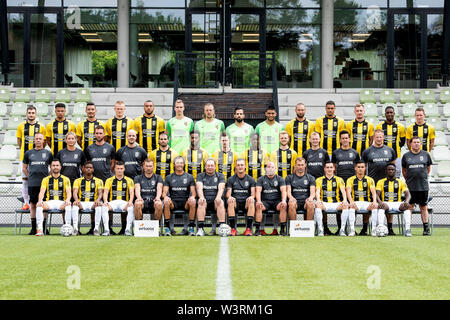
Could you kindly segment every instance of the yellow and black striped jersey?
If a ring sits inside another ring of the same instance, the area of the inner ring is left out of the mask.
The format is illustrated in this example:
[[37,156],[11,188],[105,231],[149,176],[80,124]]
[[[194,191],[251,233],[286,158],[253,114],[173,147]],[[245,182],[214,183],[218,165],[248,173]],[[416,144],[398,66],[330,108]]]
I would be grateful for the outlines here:
[[220,150],[212,154],[212,159],[213,157],[216,161],[216,171],[225,175],[225,179],[234,175],[235,167],[237,158],[237,154],[232,151],[224,152]]
[[361,157],[362,152],[370,146],[370,139],[374,134],[374,126],[372,123],[365,120],[361,122],[359,122],[355,119],[351,121],[346,124],[346,129],[350,134],[350,138],[351,148],[355,149]]
[[185,172],[186,172],[193,175],[194,179],[197,179],[197,175],[204,171],[205,169],[205,162],[208,157],[208,153],[203,149],[202,148],[195,150],[191,149],[187,149],[183,151],[182,150],[181,156],[184,158],[185,162]]
[[332,118],[328,118],[324,116],[317,119],[315,123],[315,131],[319,132],[321,139],[320,143],[320,147],[326,150],[331,157],[333,151],[340,148],[340,132],[345,130],[345,121],[341,118],[336,116]]
[[76,132],[76,127],[74,123],[68,120],[59,121],[55,119],[46,125],[46,137],[51,139],[50,147],[53,155],[56,155],[58,152],[66,147],[65,137],[68,132]]
[[247,149],[241,154],[241,158],[245,159],[246,163],[246,174],[250,175],[255,181],[261,176],[265,175],[264,165],[269,159],[270,155],[263,150],[259,150]]
[[375,129],[378,130],[378,129],[383,130],[384,134],[384,143],[385,145],[394,149],[397,158],[401,156],[401,151],[400,142],[401,138],[406,138],[406,131],[404,126],[400,123],[395,121],[393,124],[388,124],[385,120],[377,125]]
[[343,200],[340,189],[342,186],[345,190],[345,183],[343,179],[334,175],[330,180],[325,175],[316,179],[316,190],[320,190],[320,199],[322,202],[335,203],[341,202]]
[[290,148],[296,152],[298,156],[302,156],[303,152],[310,148],[310,141],[309,141],[311,133],[315,131],[315,126],[314,122],[306,119],[300,122],[295,118],[286,124],[285,129],[288,133],[290,137]]
[[76,127],[76,136],[81,137],[82,145],[80,146],[82,150],[84,150],[89,146],[95,142],[95,128],[99,125],[105,127],[105,124],[101,121],[98,120],[90,121],[86,119],[86,120],[79,122]]
[[349,178],[346,183],[346,188],[350,188],[353,201],[358,201],[373,202],[371,190],[372,187],[375,188],[375,183],[373,179],[369,176],[365,176],[360,180],[356,175]]
[[433,126],[426,123],[422,125],[417,125],[419,124],[415,123],[409,126],[406,131],[406,139],[410,140],[411,139],[415,136],[417,136],[422,139],[422,150],[430,152],[430,143],[431,139],[435,139],[435,130]]
[[173,161],[178,155],[176,151],[170,148],[165,151],[163,151],[160,149],[153,150],[149,155],[149,157],[154,163],[154,173],[160,175],[165,179],[166,176],[174,172],[174,165]]
[[145,150],[146,150],[148,154],[152,151],[159,148],[159,137],[160,133],[165,132],[165,121],[161,118],[155,115],[152,117],[147,117],[144,115],[139,117],[134,120],[134,126],[139,138],[138,141],[139,145]]
[[118,179],[114,176],[107,179],[105,183],[105,190],[109,190],[108,195],[108,201],[120,200],[129,201],[130,199],[130,189],[134,189],[134,181],[130,178],[125,176],[121,179]]
[[106,123],[106,136],[111,137],[110,144],[114,146],[115,150],[117,151],[128,143],[126,137],[128,131],[134,128],[134,122],[131,118],[125,117],[121,119],[115,117],[110,119]]
[[17,129],[16,137],[21,140],[20,161],[22,161],[25,152],[34,148],[34,135],[37,133],[42,133],[46,137],[46,131],[45,126],[37,122],[33,124],[31,124],[25,121],[20,123]]
[[100,178],[93,177],[89,180],[84,177],[82,177],[75,180],[73,187],[74,191],[78,190],[77,191],[77,195],[80,202],[92,202],[96,201],[101,193],[102,188],[103,190],[103,182]]
[[380,192],[380,199],[385,202],[402,202],[402,193],[408,190],[408,188],[406,184],[405,181],[398,178],[391,180],[385,178],[378,181],[376,185],[376,190]]
[[276,174],[280,176],[284,179],[293,172],[294,165],[297,158],[297,154],[294,150],[290,149],[283,150],[280,148],[272,152],[270,156],[270,161],[274,162],[276,167]]
[[41,187],[46,190],[44,197],[44,201],[57,200],[64,201],[67,199],[66,194],[68,189],[71,189],[70,179],[60,174],[59,177],[55,178],[51,175],[46,177],[42,180]]

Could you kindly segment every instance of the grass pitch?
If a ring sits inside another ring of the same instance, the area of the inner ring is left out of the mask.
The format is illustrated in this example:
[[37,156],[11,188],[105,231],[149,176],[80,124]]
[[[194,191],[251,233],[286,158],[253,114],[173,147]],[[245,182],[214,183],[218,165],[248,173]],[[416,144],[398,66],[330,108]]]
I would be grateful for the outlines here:
[[[270,236],[262,237],[240,237],[229,238],[232,288],[234,299],[450,299],[450,258],[449,253],[450,229],[436,228],[432,237],[423,237],[420,229],[413,229],[413,238],[400,236],[383,238],[361,237],[348,238],[338,237],[311,238],[306,239]],[[24,235],[14,236],[12,228],[0,228],[0,255],[2,259],[0,266],[0,299],[162,299],[167,300],[214,299],[220,237],[183,237],[139,238],[119,236],[107,237],[84,236],[64,238],[58,235],[52,235],[40,238]],[[71,266],[80,271],[80,289],[69,289],[74,275]]]

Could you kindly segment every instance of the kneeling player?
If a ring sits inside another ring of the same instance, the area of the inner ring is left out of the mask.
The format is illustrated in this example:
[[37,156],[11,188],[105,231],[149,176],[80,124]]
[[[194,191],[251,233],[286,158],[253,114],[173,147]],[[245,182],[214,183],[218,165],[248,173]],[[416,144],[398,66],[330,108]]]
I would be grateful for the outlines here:
[[206,160],[205,168],[205,172],[199,173],[197,176],[197,183],[196,181],[198,200],[198,206],[197,213],[198,227],[197,236],[205,236],[204,228],[204,221],[206,213],[208,210],[217,212],[217,216],[220,224],[225,223],[225,208],[223,198],[225,186],[225,176],[221,173],[215,172],[216,166],[215,159],[211,158]]
[[372,233],[375,231],[377,218],[377,208],[375,184],[374,180],[366,175],[366,165],[362,160],[356,161],[355,169],[356,175],[349,178],[346,184],[347,197],[349,200],[349,209],[346,214],[342,213],[342,223],[339,235],[342,236],[346,236],[345,227],[348,219],[350,230],[349,236],[355,236],[355,211],[360,210],[366,210],[371,211],[372,221]]
[[195,236],[194,228],[195,224],[196,194],[195,181],[192,175],[184,172],[185,162],[181,156],[177,156],[174,161],[175,172],[169,175],[165,179],[163,189],[164,212],[165,236],[171,236],[170,225],[170,218],[172,210],[189,210],[189,230],[184,229],[181,233],[182,236],[188,234],[191,236]]
[[[275,174],[276,169],[275,164],[270,160],[266,165],[265,170],[266,174],[257,180],[256,189],[256,202],[255,231],[255,236],[265,235],[264,229],[260,231],[260,223],[262,220],[262,212],[268,210],[280,211],[280,222],[281,226],[280,231],[280,236],[285,236],[286,234],[287,205],[286,201],[287,197],[285,180],[281,177]],[[278,233],[275,227],[271,235],[277,235]]]
[[235,174],[227,180],[227,191],[226,195],[228,208],[227,209],[228,217],[231,229],[231,235],[237,235],[238,233],[236,229],[236,211],[242,211],[246,213],[247,219],[247,225],[244,234],[246,236],[252,236],[252,226],[255,213],[255,192],[256,182],[252,177],[246,174],[246,160],[241,158],[236,161]]
[[[102,205],[101,201],[103,196],[103,181],[93,176],[94,168],[92,161],[87,161],[82,168],[84,176],[75,180],[73,188],[73,192],[74,202],[72,208],[72,217],[74,230],[74,234],[78,234],[78,218],[79,210],[90,210],[94,209],[95,213],[94,220],[94,229],[93,234],[97,236],[99,235],[99,227],[102,216]],[[70,221],[70,217],[66,217],[65,221]],[[103,220],[108,220],[108,215],[106,215]]]
[[331,161],[327,161],[324,168],[325,175],[316,179],[316,198],[317,200],[314,218],[318,226],[318,236],[324,236],[323,223],[322,221],[323,215],[322,211],[333,210],[342,210],[342,214],[348,215],[348,205],[345,187],[345,183],[343,179],[334,175],[334,165]]
[[135,204],[135,216],[136,220],[143,220],[143,213],[147,213],[154,214],[154,218],[159,221],[162,216],[163,207],[161,199],[163,184],[163,180],[161,176],[153,173],[154,167],[154,161],[148,158],[143,161],[143,173],[134,178],[135,192],[136,199]]
[[[124,233],[127,236],[131,236],[131,226],[134,220],[134,209],[133,205],[134,191],[134,183],[132,179],[124,175],[125,169],[125,164],[121,161],[116,161],[114,169],[115,175],[106,180],[103,195],[103,199],[104,203],[102,216],[105,218],[109,211],[118,211],[120,212],[127,211],[126,220],[126,227]],[[104,219],[105,232],[103,235],[109,236],[109,225],[106,219]],[[123,234],[122,231],[118,234]]]
[[[71,213],[71,205],[70,201],[71,197],[71,187],[69,178],[66,177],[60,174],[61,168],[61,164],[59,160],[55,159],[50,163],[51,174],[42,180],[36,211],[37,231],[35,236],[43,236],[44,234],[46,213],[44,217],[44,211],[53,210],[65,210],[65,216],[70,217]],[[70,224],[70,219],[65,222]]]
[[306,160],[301,157],[296,159],[294,167],[294,173],[287,176],[286,179],[286,184],[287,196],[289,200],[288,205],[289,220],[296,220],[297,209],[306,209],[306,220],[313,220],[314,212],[315,184],[315,178],[312,176],[306,173]]
[[[386,176],[388,177],[378,181],[376,188],[378,205],[378,218],[377,225],[384,224],[384,216],[385,212],[390,210],[403,212],[405,228],[405,232],[404,235],[409,237],[412,236],[410,228],[411,222],[411,217],[410,202],[411,196],[406,184],[403,180],[396,178],[396,166],[393,164],[388,164],[386,168]],[[405,200],[403,203],[401,199],[403,192],[405,196]],[[373,228],[372,230],[372,236],[375,236]]]

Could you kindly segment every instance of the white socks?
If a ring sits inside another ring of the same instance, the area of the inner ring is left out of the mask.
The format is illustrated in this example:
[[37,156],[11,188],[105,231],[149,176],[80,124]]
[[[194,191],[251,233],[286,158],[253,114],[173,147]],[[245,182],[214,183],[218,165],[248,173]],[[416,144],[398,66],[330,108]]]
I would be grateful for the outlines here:
[[43,208],[41,207],[37,207],[36,210],[36,214],[37,230],[44,232],[43,227],[43,222],[44,218],[43,213]]
[[411,211],[409,210],[405,210],[403,213],[405,226],[405,230],[410,230],[411,222]]
[[341,225],[340,232],[345,232],[346,226],[347,221],[349,217],[349,209],[344,209],[343,211],[342,209],[341,220]]
[[378,216],[378,210],[380,209],[375,209],[371,211],[371,228],[372,232],[374,232],[377,226]]
[[[72,225],[75,231],[76,230],[77,232],[78,228],[78,225],[79,209],[77,206],[73,206],[72,209],[70,206],[66,206],[65,209],[65,220],[66,224]],[[71,224],[71,219],[74,222],[72,223]]]
[[322,209],[318,208],[315,208],[314,215],[314,219],[317,224],[318,230],[319,233],[323,233],[323,224],[322,220],[323,218]]
[[134,207],[132,206],[127,208],[127,218],[126,231],[127,229],[130,233],[131,231],[131,226],[133,222],[135,217],[134,212]]
[[28,186],[28,180],[22,180],[22,196],[24,200],[24,203],[29,205],[29,201]]
[[95,224],[94,229],[98,231],[99,230],[99,226],[102,218],[102,207],[100,206],[95,208]]
[[103,206],[102,209],[102,219],[104,227],[105,232],[109,232],[109,217],[108,210],[109,210],[107,206]]
[[381,224],[382,225],[384,225],[385,210],[381,209],[378,209],[377,216],[377,226]]
[[348,216],[350,228],[351,232],[354,232],[355,228],[355,222],[356,218],[355,209],[348,209]]

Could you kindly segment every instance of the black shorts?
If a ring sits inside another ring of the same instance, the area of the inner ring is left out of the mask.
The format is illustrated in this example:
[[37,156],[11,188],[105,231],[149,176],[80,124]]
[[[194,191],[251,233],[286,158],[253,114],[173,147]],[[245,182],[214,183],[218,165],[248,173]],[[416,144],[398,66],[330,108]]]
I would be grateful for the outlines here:
[[210,201],[206,201],[207,205],[206,208],[206,212],[214,212],[216,211],[215,206],[214,200]]
[[153,199],[149,198],[143,198],[144,202],[144,206],[142,210],[143,213],[151,213],[151,214],[155,212]]
[[39,199],[40,187],[41,186],[34,187],[30,187],[29,185],[28,190],[30,204],[31,203],[37,204]]
[[424,206],[427,205],[428,201],[428,191],[410,191],[411,196],[410,203],[411,204],[416,204]]
[[186,210],[185,208],[187,200],[185,201],[178,201],[172,200],[172,201],[174,208],[171,210]]
[[297,210],[305,210],[305,205],[306,201],[304,200],[300,200],[296,199],[297,203]]
[[245,215],[247,212],[246,205],[246,201],[236,201],[236,206],[235,211],[236,213],[240,211],[244,212]]
[[276,208],[281,201],[282,200],[276,200],[272,201],[268,200],[265,200],[261,202],[263,203],[263,204],[266,209],[266,211],[268,210],[272,210],[276,211],[277,210]]

